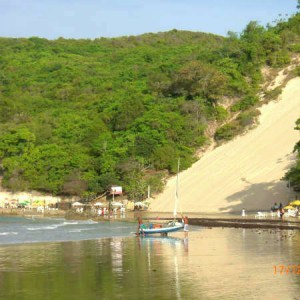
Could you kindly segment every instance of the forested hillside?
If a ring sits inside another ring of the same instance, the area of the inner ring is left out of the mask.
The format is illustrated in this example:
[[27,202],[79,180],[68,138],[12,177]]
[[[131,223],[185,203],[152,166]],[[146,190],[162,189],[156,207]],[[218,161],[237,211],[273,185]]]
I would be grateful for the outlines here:
[[[207,128],[212,124],[219,126],[214,137],[217,141],[228,140],[252,123],[256,115],[255,107],[259,100],[257,96],[263,81],[261,68],[266,65],[276,69],[288,64],[293,54],[300,52],[300,13],[287,20],[278,20],[276,25],[265,28],[254,22],[249,23],[240,35],[230,32],[227,38],[209,34],[173,30],[169,32],[108,39],[103,38],[92,40],[69,40],[61,38],[53,41],[35,37],[24,39],[0,38],[0,160],[4,186],[14,191],[32,189],[59,194],[84,196],[102,193],[111,185],[122,185],[129,197],[137,199],[145,195],[149,183],[154,191],[162,190],[164,176],[175,171],[178,157],[182,158],[182,168],[188,168],[195,160],[195,153],[209,142]],[[294,75],[300,75],[300,69],[296,68]]]

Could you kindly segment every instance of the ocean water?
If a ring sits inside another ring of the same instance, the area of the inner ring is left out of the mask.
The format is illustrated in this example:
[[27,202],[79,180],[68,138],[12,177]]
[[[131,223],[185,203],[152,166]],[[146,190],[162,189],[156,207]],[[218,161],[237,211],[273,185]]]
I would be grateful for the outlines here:
[[45,242],[70,241],[85,240],[118,236],[128,236],[137,229],[136,223],[130,222],[123,222],[112,219],[111,221],[105,220],[101,222],[97,222],[92,220],[66,220],[61,218],[17,217],[4,216],[0,218],[0,245],[11,244]]
[[213,229],[190,227],[190,233],[177,232],[167,237],[154,236],[146,237],[136,237],[132,234],[136,229],[136,223],[117,221],[96,222],[90,221],[67,221],[63,219],[31,219],[6,217],[0,220],[0,280],[1,284],[0,299],[56,299],[170,299],[300,299],[300,234],[296,231],[264,230],[217,228]]

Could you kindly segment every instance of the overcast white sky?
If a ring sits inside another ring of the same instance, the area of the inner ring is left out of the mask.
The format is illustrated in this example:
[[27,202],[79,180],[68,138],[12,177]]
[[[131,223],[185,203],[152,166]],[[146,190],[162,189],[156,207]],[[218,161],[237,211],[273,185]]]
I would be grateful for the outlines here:
[[84,38],[113,37],[127,35],[135,35],[150,32],[157,32],[175,29],[208,32],[222,35],[226,35],[229,30],[240,33],[251,19],[257,21],[263,26],[278,18],[279,13],[283,16],[296,12],[297,0],[150,0],[146,1],[142,0],[0,0],[0,37],[26,37],[37,36],[52,39],[60,37],[69,38]]

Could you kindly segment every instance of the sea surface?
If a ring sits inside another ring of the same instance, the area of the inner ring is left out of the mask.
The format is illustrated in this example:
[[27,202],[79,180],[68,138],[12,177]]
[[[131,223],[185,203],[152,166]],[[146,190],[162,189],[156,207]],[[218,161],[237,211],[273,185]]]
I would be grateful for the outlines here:
[[81,221],[71,221],[63,219],[27,218],[19,217],[0,217],[0,299],[44,300],[49,299],[159,299],[300,299],[300,234],[295,231],[214,228],[210,229],[191,226],[189,233],[177,232],[167,237],[154,236],[148,237],[137,237],[133,234],[137,227],[137,223],[120,220],[110,220],[95,222],[91,220]]

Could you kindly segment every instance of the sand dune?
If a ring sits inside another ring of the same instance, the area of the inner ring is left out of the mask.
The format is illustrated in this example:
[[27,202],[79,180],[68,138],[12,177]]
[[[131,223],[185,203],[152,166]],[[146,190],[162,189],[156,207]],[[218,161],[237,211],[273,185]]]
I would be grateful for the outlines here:
[[[210,213],[236,211],[241,211],[243,207],[247,210],[259,210],[270,209],[274,202],[286,204],[292,196],[285,182],[280,180],[295,160],[295,156],[292,152],[295,144],[300,138],[299,131],[293,130],[296,121],[300,116],[300,78],[295,78],[288,82],[284,89],[279,101],[274,101],[261,107],[261,115],[259,119],[259,124],[256,128],[241,136],[215,149],[205,153],[203,157],[190,168],[179,174],[179,195],[182,212],[205,212]],[[149,209],[152,211],[171,212],[173,208],[176,178],[172,177],[168,182],[163,193],[157,196],[152,202]]]

